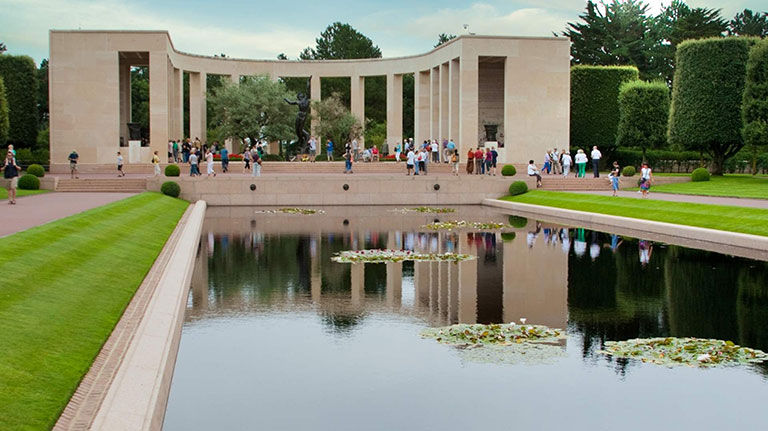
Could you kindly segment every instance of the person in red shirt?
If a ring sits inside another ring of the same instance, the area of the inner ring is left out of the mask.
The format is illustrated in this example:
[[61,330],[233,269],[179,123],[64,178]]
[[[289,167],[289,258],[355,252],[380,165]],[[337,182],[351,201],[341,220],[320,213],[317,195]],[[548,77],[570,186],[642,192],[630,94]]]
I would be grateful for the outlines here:
[[475,151],[474,155],[475,161],[475,174],[480,176],[483,172],[484,160],[483,162],[484,156],[483,151],[479,148]]
[[473,173],[474,165],[474,154],[475,154],[472,148],[470,148],[467,155],[467,164],[466,168],[467,174],[471,174]]

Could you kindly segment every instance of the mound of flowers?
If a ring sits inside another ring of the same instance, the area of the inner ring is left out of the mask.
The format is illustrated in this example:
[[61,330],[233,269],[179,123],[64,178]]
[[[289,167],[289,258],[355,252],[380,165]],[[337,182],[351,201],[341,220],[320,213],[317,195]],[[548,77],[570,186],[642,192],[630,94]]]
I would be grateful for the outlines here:
[[623,341],[608,341],[600,353],[617,357],[635,359],[643,362],[666,366],[685,365],[703,367],[740,365],[768,361],[768,354],[762,351],[737,345],[730,341],[711,339],[687,338],[666,337],[667,338],[634,339]]
[[422,253],[405,250],[386,250],[365,250],[343,251],[331,258],[334,262],[343,263],[383,263],[409,261],[455,262],[474,259],[477,257],[471,255],[452,253]]
[[512,228],[512,226],[506,224],[493,222],[469,222],[461,220],[463,221],[454,221],[436,222],[428,224],[422,226],[422,228],[432,230],[445,230],[466,229],[489,230],[496,230]]
[[432,338],[441,343],[462,346],[493,345],[513,345],[527,342],[538,343],[556,343],[566,338],[564,331],[540,325],[525,325],[525,319],[520,319],[523,323],[519,325],[514,323],[504,324],[458,324],[446,327],[430,328],[423,331],[421,335],[425,338]]
[[317,209],[312,209],[293,207],[295,208],[282,208],[271,210],[262,210],[256,211],[256,213],[273,214],[281,213],[284,214],[296,214],[305,215],[324,214],[325,211]]

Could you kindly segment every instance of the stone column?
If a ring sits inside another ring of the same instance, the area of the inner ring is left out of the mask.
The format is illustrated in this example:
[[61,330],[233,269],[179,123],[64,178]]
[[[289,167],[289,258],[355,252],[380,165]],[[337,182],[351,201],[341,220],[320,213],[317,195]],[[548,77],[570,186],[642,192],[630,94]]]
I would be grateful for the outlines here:
[[[120,136],[123,141],[123,145],[127,146],[130,135],[127,123],[131,121],[131,75],[130,70],[132,66],[128,63],[121,63],[119,66],[119,70],[120,112],[119,116],[120,126],[119,124]],[[127,154],[123,156],[127,159]]]
[[[443,63],[440,67],[439,79],[440,97],[440,101],[439,136],[440,144],[442,145],[442,141],[449,138],[448,128],[449,118],[449,110],[448,106],[449,102],[449,83],[450,85],[449,67],[448,63]],[[442,146],[441,147],[441,161],[442,159]]]
[[204,311],[208,308],[208,293],[209,289],[208,274],[208,256],[207,251],[211,245],[208,241],[210,240],[210,235],[203,235],[201,239],[200,248],[201,249],[194,261],[194,268],[191,282],[193,297],[193,307],[198,309]]
[[172,117],[172,129],[170,135],[170,139],[180,139],[184,137],[184,106],[183,102],[184,88],[183,82],[184,70],[173,68],[173,76]]
[[440,129],[440,82],[439,78],[440,72],[440,66],[430,69],[430,129],[430,139],[439,139]]
[[311,250],[310,261],[310,289],[312,302],[316,305],[320,303],[322,287],[322,269],[319,256],[322,242],[322,234],[316,236],[316,249]]
[[478,124],[479,120],[478,103],[479,99],[478,92],[479,87],[478,82],[478,71],[479,67],[477,54],[464,52],[460,58],[460,98],[459,107],[460,111],[459,120],[459,146],[461,154],[467,153],[468,149],[478,146]]
[[403,135],[403,130],[402,126],[403,122],[403,75],[397,74],[387,74],[386,88],[387,122],[387,142],[389,149],[389,154],[394,154],[394,147],[398,142],[402,143]]
[[[150,145],[151,151],[158,151],[159,155],[167,153],[167,145],[169,138],[169,90],[171,83],[172,76],[169,72],[169,60],[166,51],[160,52],[150,52],[149,78],[149,99]],[[140,163],[148,163],[152,160],[141,160]]]
[[[450,77],[449,81],[448,124],[448,139],[453,139],[457,146],[457,150],[460,139],[459,131],[460,97],[460,63],[458,59],[452,59],[449,63],[449,73]],[[465,157],[466,149],[465,149],[464,153],[459,152],[461,157]]]
[[207,76],[206,72],[189,72],[189,106],[190,138],[199,137],[204,144],[207,139],[207,108],[206,98]]
[[[310,80],[310,97],[312,102],[319,101],[321,100],[321,80],[319,75],[313,75]],[[311,135],[317,136],[316,130],[317,124],[316,116],[317,114],[314,108],[312,108],[311,113],[312,118],[311,123]],[[324,151],[324,142],[320,139],[318,139],[318,149]],[[339,144],[343,147],[344,143],[334,143],[334,148],[338,148]]]
[[414,76],[414,142],[418,147],[427,138],[430,132],[430,71],[417,71]]
[[429,295],[430,297],[429,286],[430,275],[429,266],[429,262],[414,262],[414,278],[415,300],[415,306],[418,308],[424,306],[429,306]]
[[[365,127],[365,114],[364,110],[365,106],[365,78],[360,76],[350,76],[351,94],[350,112],[359,120],[363,127],[363,130]],[[362,134],[357,139],[361,147],[359,148],[364,148],[364,135]]]

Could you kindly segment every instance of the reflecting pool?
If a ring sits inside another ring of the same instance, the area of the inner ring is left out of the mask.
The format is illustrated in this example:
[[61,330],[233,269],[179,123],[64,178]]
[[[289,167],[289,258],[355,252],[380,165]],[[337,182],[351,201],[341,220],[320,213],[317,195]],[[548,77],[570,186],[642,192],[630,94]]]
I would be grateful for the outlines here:
[[[767,421],[768,366],[760,365],[716,369],[668,368],[600,355],[605,341],[660,336],[717,338],[768,351],[768,266],[766,262],[512,216],[491,208],[471,206],[449,214],[402,213],[386,207],[328,207],[323,215],[258,214],[255,208],[210,208],[205,221],[165,421],[165,430],[305,430],[660,429],[765,429]],[[560,355],[509,364],[478,360],[461,349],[419,337],[423,328],[453,324],[511,322],[520,320],[568,330]],[[343,264],[330,261],[335,252],[379,247],[429,252],[459,252],[475,255],[478,259],[456,263],[412,262],[377,264]],[[511,223],[515,228],[504,233],[469,230],[430,232],[419,227],[436,219]]]

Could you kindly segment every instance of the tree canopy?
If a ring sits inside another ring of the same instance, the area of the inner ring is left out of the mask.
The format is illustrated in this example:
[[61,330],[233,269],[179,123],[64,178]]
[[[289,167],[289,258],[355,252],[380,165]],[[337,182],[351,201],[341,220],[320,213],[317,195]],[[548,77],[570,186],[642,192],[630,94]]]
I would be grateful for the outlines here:
[[436,44],[433,46],[436,48],[446,43],[451,40],[455,39],[457,36],[453,34],[450,34],[442,33],[438,35],[438,40]]
[[2,77],[0,77],[0,147],[4,148],[8,137],[9,128],[8,107],[5,92],[5,88]]
[[744,126],[742,133],[745,145],[752,155],[752,173],[756,172],[755,167],[757,152],[768,148],[768,38],[759,43],[751,49],[747,63],[746,77],[742,107],[742,118]]
[[737,13],[728,25],[728,34],[738,36],[749,36],[764,37],[768,36],[768,13],[756,13],[749,9],[745,9],[741,12]]
[[341,101],[338,94],[332,94],[331,96],[320,101],[313,101],[312,103],[317,121],[316,132],[323,140],[331,139],[334,143],[334,151],[340,155],[344,148],[344,144],[352,140],[360,137],[362,133],[362,125],[360,122]]
[[373,44],[372,40],[355,29],[349,24],[339,22],[335,22],[326,28],[316,40],[316,44],[314,48],[308,47],[303,50],[299,57],[303,60],[341,59],[381,58],[381,52],[379,48]]

